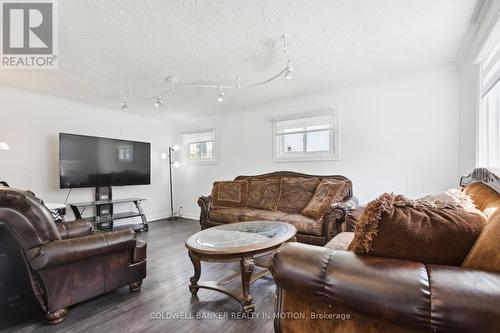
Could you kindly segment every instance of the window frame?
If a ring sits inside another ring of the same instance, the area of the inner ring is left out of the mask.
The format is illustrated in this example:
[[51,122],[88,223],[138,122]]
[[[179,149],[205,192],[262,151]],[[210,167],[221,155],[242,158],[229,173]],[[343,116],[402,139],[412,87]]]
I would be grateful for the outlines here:
[[[500,168],[500,153],[492,154],[492,150],[496,151],[500,146],[500,42],[500,31],[497,26],[494,32],[493,30],[481,47],[480,51],[475,60],[476,95],[475,136],[476,141],[475,150],[475,167],[487,167]],[[497,108],[490,108],[490,94],[497,94],[496,100]],[[493,126],[490,122],[490,119],[494,121]]]
[[[186,132],[181,134],[184,150],[184,160],[185,164],[190,165],[206,165],[217,164],[218,160],[217,147],[218,147],[216,134],[216,130],[212,128],[213,129],[207,129],[191,132]],[[212,142],[212,158],[208,158],[192,159],[190,156],[190,145],[195,144],[206,143],[208,142]],[[198,136],[200,137],[208,135],[212,136],[212,140],[194,140],[186,141],[186,136]]]
[[[273,162],[328,161],[340,160],[339,142],[340,134],[340,124],[338,111],[333,109],[327,109],[319,111],[297,114],[281,117],[276,117],[272,119],[273,133]],[[279,140],[279,136],[284,135],[277,132],[277,126],[282,122],[292,120],[306,120],[310,118],[325,117],[323,116],[331,116],[330,124],[328,129],[307,130],[292,132],[289,134],[302,133],[303,135],[303,150],[307,149],[307,133],[329,131],[329,151],[315,151],[309,152],[305,151],[299,152],[292,152],[284,154],[283,155],[284,147],[279,148],[279,144],[285,145],[284,140]]]

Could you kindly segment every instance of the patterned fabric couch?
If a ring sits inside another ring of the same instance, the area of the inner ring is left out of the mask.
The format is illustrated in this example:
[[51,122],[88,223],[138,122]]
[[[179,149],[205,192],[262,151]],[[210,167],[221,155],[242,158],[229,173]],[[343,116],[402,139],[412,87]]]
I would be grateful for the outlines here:
[[354,219],[350,219],[348,212],[357,205],[357,200],[352,194],[352,182],[344,176],[335,175],[329,176],[317,176],[285,171],[280,171],[261,175],[251,176],[237,176],[234,181],[215,182],[210,196],[203,196],[199,198],[198,203],[201,208],[200,223],[202,229],[222,224],[247,221],[263,220],[287,222],[297,227],[297,241],[317,245],[324,245],[338,233],[354,230]]

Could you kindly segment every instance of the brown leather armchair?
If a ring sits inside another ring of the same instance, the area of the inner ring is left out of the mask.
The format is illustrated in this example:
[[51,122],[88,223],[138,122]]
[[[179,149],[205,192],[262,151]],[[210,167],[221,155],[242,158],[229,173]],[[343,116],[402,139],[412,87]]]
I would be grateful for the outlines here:
[[[332,240],[333,246],[322,247],[296,243],[283,245],[273,257],[270,268],[277,286],[275,332],[463,332],[500,332],[500,269],[481,270],[462,267],[429,264],[367,255],[360,255],[347,251],[349,233],[344,232]],[[485,191],[485,186],[495,189],[491,184],[467,187],[467,192],[473,196],[476,206],[488,216],[487,225],[500,223],[500,192]],[[491,247],[482,260],[490,260],[498,255],[498,238],[493,237],[489,240]],[[363,209],[359,208],[350,218],[355,218]],[[490,193],[486,197],[481,193]],[[500,183],[496,178],[496,186]]]
[[24,262],[29,281],[35,296],[46,315],[49,323],[53,324],[63,321],[67,314],[67,307],[129,284],[130,291],[138,291],[146,274],[146,243],[135,238],[135,232],[129,229],[105,233],[92,233],[91,223],[82,220],[55,225],[49,210],[30,192],[0,186],[0,221],[10,232],[1,234],[11,239],[2,240],[2,244],[8,244],[7,253],[15,258],[18,253]]

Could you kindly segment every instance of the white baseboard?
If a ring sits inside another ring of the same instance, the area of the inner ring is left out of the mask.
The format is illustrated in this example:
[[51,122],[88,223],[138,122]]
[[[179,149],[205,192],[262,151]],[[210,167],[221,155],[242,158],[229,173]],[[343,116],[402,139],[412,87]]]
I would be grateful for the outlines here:
[[182,214],[182,217],[188,219],[198,220],[199,218],[199,214]]
[[148,223],[151,222],[153,222],[159,220],[165,219],[171,215],[165,214],[161,214],[163,215],[147,216]]
[[[148,223],[151,222],[152,222],[165,219],[169,217],[170,215],[168,214],[166,215],[158,215],[150,217],[148,217]],[[182,214],[181,218],[197,220],[199,219],[199,215],[197,214]]]

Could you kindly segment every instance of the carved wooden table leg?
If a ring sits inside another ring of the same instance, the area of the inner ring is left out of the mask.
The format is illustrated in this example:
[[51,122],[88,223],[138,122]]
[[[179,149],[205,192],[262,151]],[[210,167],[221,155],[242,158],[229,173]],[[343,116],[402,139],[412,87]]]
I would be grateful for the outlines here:
[[240,265],[242,281],[243,304],[244,312],[253,312],[254,310],[253,298],[250,294],[249,288],[252,275],[255,266],[255,262],[253,256],[246,256],[241,259]]
[[194,268],[194,274],[190,279],[190,284],[189,289],[192,294],[192,296],[197,296],[197,293],[199,289],[198,281],[199,281],[201,274],[201,263],[199,258],[191,251],[189,251],[189,256]]

